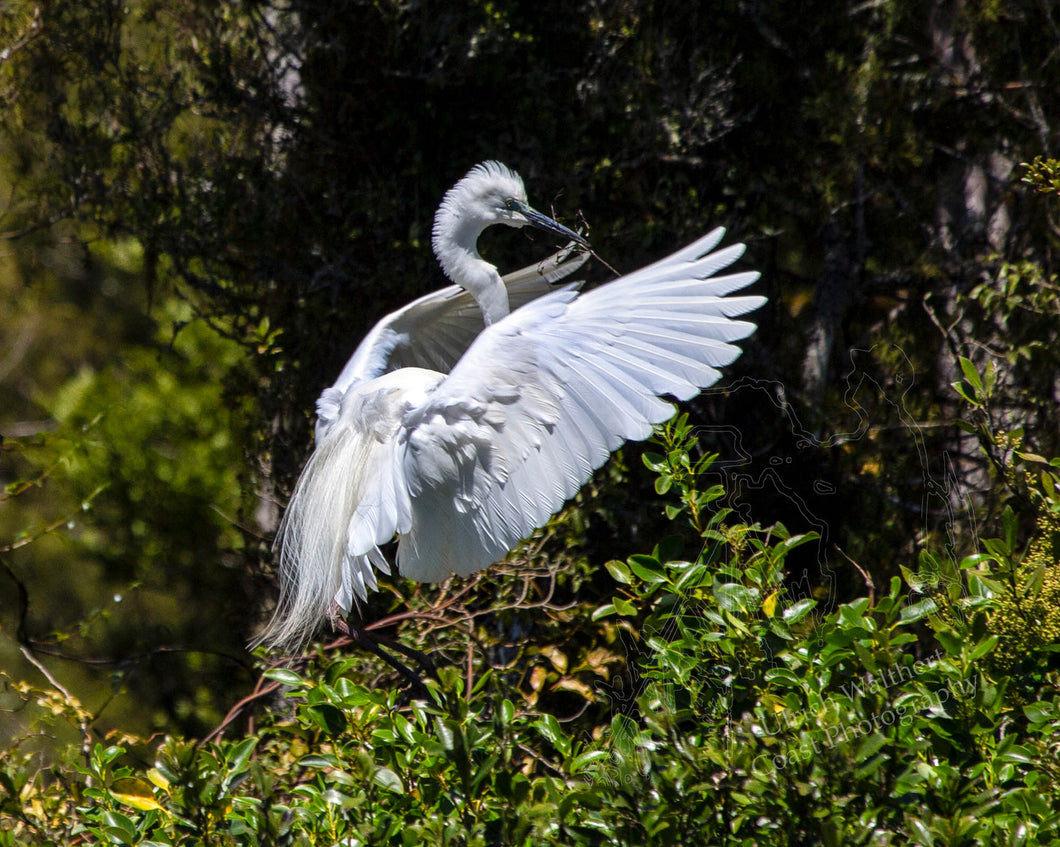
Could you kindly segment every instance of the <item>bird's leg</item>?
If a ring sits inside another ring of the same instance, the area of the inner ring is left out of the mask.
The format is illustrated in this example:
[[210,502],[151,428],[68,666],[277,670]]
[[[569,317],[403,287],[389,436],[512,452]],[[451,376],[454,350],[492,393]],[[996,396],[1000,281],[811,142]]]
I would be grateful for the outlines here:
[[373,637],[380,643],[384,644],[393,649],[416,661],[420,666],[422,670],[432,677],[437,679],[437,672],[435,664],[429,655],[420,651],[403,644],[395,639],[376,633]]
[[[405,678],[410,684],[411,689],[417,697],[428,699],[428,692],[420,676],[382,649],[377,642],[376,638],[368,634],[363,628],[340,616],[336,616],[334,622],[335,627],[342,633],[388,664]],[[396,646],[393,642],[390,646]]]

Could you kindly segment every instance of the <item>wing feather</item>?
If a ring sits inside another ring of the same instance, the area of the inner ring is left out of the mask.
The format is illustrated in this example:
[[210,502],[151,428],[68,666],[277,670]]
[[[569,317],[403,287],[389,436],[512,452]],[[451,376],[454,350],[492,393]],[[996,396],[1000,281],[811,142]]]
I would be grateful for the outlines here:
[[719,228],[671,256],[581,296],[572,291],[557,291],[535,300],[483,331],[447,376],[403,420],[406,443],[402,469],[411,493],[409,530],[399,536],[398,564],[402,575],[421,580],[440,580],[451,572],[466,574],[492,563],[550,518],[624,440],[647,438],[653,426],[673,415],[673,407],[662,395],[686,399],[719,379],[719,368],[732,362],[741,352],[733,343],[753,333],[754,323],[731,319],[761,306],[765,299],[752,296],[724,297],[758,279],[756,272],[738,273],[707,279],[743,255],[743,245],[732,245],[710,254],[725,232]]
[[[317,403],[317,438],[318,442],[337,418],[342,396],[352,387],[402,367],[420,367],[448,373],[484,328],[481,310],[470,294],[458,286],[452,285],[423,296],[380,320],[366,336],[348,361],[334,385],[324,391]],[[583,266],[590,255],[569,245],[544,260],[508,274],[502,278],[508,291],[510,306],[513,311],[554,290],[557,283]]]
[[378,323],[358,349],[335,385],[320,397],[317,446],[293,494],[276,541],[285,585],[277,613],[261,640],[295,644],[311,633],[334,599],[345,610],[377,587],[375,571],[390,572],[379,546],[398,535],[398,565],[403,575],[428,582],[473,572],[503,557],[515,544],[549,519],[627,439],[643,439],[674,411],[665,396],[687,399],[719,379],[719,369],[741,352],[733,343],[754,331],[754,323],[732,319],[762,305],[763,297],[725,297],[756,280],[754,272],[711,277],[742,254],[742,244],[710,253],[724,234],[719,228],[662,261],[580,296],[576,286],[550,287],[585,260],[556,257],[507,278],[514,312],[485,329],[477,305],[459,288],[434,292]]

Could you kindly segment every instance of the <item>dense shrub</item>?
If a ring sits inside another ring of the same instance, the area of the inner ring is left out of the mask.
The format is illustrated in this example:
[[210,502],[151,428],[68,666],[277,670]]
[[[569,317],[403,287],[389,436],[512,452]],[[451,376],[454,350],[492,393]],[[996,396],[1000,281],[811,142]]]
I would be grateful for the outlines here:
[[[613,600],[591,612],[592,621],[627,632],[631,649],[622,687],[612,675],[586,697],[610,706],[610,719],[589,708],[563,721],[532,707],[503,670],[446,666],[424,678],[426,697],[365,684],[362,660],[319,651],[310,663],[263,672],[280,690],[247,730],[204,743],[173,737],[158,741],[117,735],[49,766],[14,743],[0,773],[2,844],[102,842],[121,844],[770,844],[1038,843],[1059,836],[1060,698],[1054,642],[1049,636],[1055,595],[1057,473],[1045,471],[1051,489],[1037,488],[1042,530],[1023,557],[1001,538],[985,543],[986,552],[940,568],[938,556],[925,555],[909,578],[832,609],[785,586],[785,557],[811,537],[740,523],[711,506],[723,492],[696,487],[715,457],[699,455],[685,417],[662,430],[659,452],[644,456],[673,505],[666,507],[676,531],[690,524],[701,544],[689,559],[676,555],[677,538],[607,567],[616,582]],[[41,729],[64,718],[77,726],[84,714],[73,697],[54,687],[38,691],[16,684],[20,696],[48,707]]]

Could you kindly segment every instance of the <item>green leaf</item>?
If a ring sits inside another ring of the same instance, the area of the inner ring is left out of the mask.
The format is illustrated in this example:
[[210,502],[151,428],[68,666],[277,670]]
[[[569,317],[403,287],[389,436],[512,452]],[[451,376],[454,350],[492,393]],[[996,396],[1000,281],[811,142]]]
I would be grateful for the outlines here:
[[373,782],[378,785],[396,794],[404,794],[404,787],[401,780],[396,773],[388,768],[383,767],[377,769],[373,776]]
[[551,743],[564,756],[568,756],[570,752],[571,742],[569,738],[564,734],[556,718],[552,715],[547,714],[533,724],[542,736]]
[[1009,550],[1016,549],[1018,541],[1018,518],[1010,505],[1006,504],[1001,516],[1003,530],[1006,544]]
[[679,535],[671,535],[662,539],[655,547],[652,555],[660,562],[665,563],[669,563],[678,559],[682,554],[684,546],[684,539]]
[[1040,701],[1023,706],[1023,711],[1028,720],[1033,724],[1039,724],[1056,720],[1059,716],[1057,706],[1054,702],[1048,701]]
[[1011,549],[1003,539],[995,538],[987,538],[982,541],[983,546],[994,560],[1001,565],[1005,565],[1011,560]]
[[322,798],[326,804],[338,806],[344,809],[352,808],[356,803],[356,799],[332,787],[323,792]]
[[307,706],[304,711],[307,717],[314,723],[331,736],[339,735],[346,729],[347,721],[344,713],[333,705],[324,703],[312,706]]
[[877,731],[875,731],[864,737],[860,743],[855,754],[855,761],[862,762],[877,753],[883,746],[887,744],[887,738]]
[[123,803],[142,812],[153,809],[161,809],[162,807],[155,798],[152,785],[145,780],[135,777],[126,777],[115,781],[110,788],[111,794]]
[[107,827],[110,834],[119,838],[121,843],[130,844],[135,843],[136,835],[136,827],[132,820],[126,816],[118,812],[112,810],[104,813],[103,820]]
[[992,635],[977,644],[972,650],[969,655],[970,660],[974,662],[981,658],[994,649],[1000,640],[998,635]]
[[946,628],[940,628],[935,633],[935,637],[942,646],[948,655],[953,656],[959,655],[963,647],[964,642],[962,638],[950,629]]
[[257,737],[249,737],[240,742],[228,753],[226,757],[228,761],[230,770],[235,771],[240,771],[245,767],[258,742]]
[[642,460],[645,466],[650,470],[657,473],[663,472],[668,468],[668,464],[665,458],[658,453],[650,452],[645,452],[642,456]]
[[914,622],[935,613],[938,609],[937,603],[932,598],[927,598],[916,603],[903,607],[900,614],[901,621],[906,624]]
[[117,745],[113,745],[103,748],[101,744],[97,744],[94,749],[94,757],[101,765],[106,766],[125,753],[125,749]]
[[744,586],[737,583],[721,583],[714,586],[714,595],[720,608],[726,611],[746,611],[752,606],[752,596],[750,591]]
[[454,751],[456,744],[456,734],[451,724],[443,720],[439,717],[435,717],[435,724],[436,734],[443,747],[446,751]]
[[632,584],[632,577],[630,571],[626,564],[618,560],[611,560],[604,564],[607,570],[616,581],[625,584]]
[[808,543],[818,540],[820,536],[817,532],[807,532],[787,538],[776,545],[776,550],[785,555],[794,549]]
[[934,847],[934,840],[929,829],[924,822],[917,818],[913,817],[907,817],[906,821],[912,830],[915,837],[915,844],[919,847]]
[[596,621],[618,613],[614,603],[610,603],[597,607],[592,613],[591,620]]
[[283,668],[272,668],[264,671],[263,676],[268,679],[279,682],[282,684],[290,686],[298,686],[304,684],[304,680],[296,672]]
[[570,768],[570,773],[575,774],[583,770],[593,763],[601,760],[605,760],[610,757],[610,753],[605,750],[596,749],[590,750],[577,756],[571,761]]
[[[1040,455],[1032,453],[1020,451],[1015,451],[1016,455],[1023,460],[1048,465],[1049,465],[1051,461]],[[1010,510],[1010,506],[1006,506],[1006,510]]]
[[1014,744],[1007,749],[999,753],[997,758],[1002,761],[1025,765],[1034,765],[1038,763],[1038,758],[1033,751],[1022,745]]
[[983,392],[983,384],[979,375],[973,363],[968,359],[964,357],[959,357],[959,362],[966,381],[981,395]]
[[816,606],[816,601],[810,598],[804,598],[783,609],[782,614],[782,619],[790,625],[795,623],[800,620]]
[[643,581],[649,584],[655,584],[666,581],[666,576],[663,565],[652,556],[638,554],[630,557],[628,563],[630,571]]
[[782,683],[790,689],[794,691],[801,692],[803,689],[802,681],[794,672],[787,668],[775,668],[766,671],[764,678],[771,683]]
[[335,756],[331,755],[310,754],[299,759],[298,763],[300,767],[338,768],[340,766],[338,760]]

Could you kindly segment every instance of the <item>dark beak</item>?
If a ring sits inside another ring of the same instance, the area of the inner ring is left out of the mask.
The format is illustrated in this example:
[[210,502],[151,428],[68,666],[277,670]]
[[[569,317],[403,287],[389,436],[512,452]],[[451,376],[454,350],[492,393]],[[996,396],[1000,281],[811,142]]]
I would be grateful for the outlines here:
[[570,240],[587,249],[591,250],[591,246],[585,238],[526,204],[518,201],[513,202],[515,210],[522,214],[530,225]]

